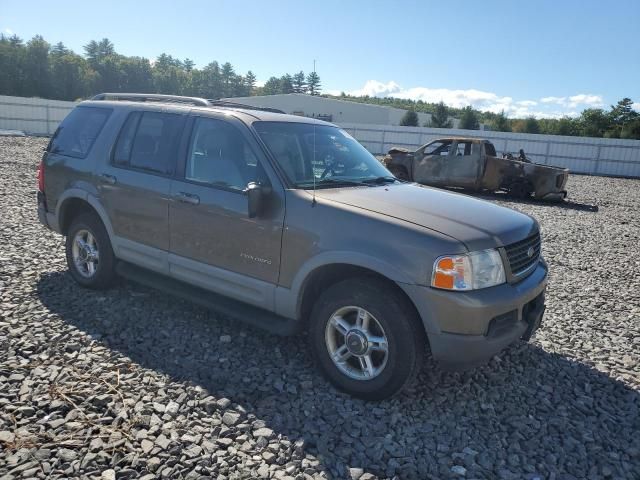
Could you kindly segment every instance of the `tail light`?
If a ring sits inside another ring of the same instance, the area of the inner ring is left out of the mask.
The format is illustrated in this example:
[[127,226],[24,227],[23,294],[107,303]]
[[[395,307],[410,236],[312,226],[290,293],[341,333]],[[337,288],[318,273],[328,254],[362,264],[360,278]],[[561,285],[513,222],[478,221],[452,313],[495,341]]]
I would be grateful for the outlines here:
[[44,193],[44,157],[41,162],[38,165],[38,172],[37,176],[38,180],[38,191]]

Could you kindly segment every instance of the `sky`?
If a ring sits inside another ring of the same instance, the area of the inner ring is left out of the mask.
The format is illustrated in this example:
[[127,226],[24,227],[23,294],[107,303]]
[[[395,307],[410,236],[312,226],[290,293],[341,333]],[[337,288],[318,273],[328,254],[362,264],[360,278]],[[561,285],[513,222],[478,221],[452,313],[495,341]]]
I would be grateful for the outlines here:
[[624,97],[631,97],[640,111],[640,0],[467,0],[430,1],[426,0],[285,0],[119,1],[67,0],[63,2],[32,0],[0,0],[0,32],[6,35],[16,34],[26,40],[39,33],[52,44],[60,41],[80,54],[85,43],[107,37],[113,42],[118,53],[154,59],[162,53],[194,60],[199,68],[212,61],[230,62],[240,74],[251,69],[262,83],[271,76],[312,70],[314,59],[324,92],[392,96],[432,102],[443,101],[452,107],[470,106],[496,112],[503,110],[511,117],[557,117],[577,114],[585,108],[609,106]]

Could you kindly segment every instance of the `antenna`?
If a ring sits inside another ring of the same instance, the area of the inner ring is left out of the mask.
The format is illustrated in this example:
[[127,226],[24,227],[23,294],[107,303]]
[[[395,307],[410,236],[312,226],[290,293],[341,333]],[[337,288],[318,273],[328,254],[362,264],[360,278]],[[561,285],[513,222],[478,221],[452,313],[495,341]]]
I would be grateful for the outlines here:
[[313,127],[313,144],[312,167],[311,171],[313,179],[313,190],[312,207],[316,205],[316,179],[314,166],[316,157],[316,126],[314,122]]
[[[316,158],[316,125],[314,121],[313,126],[313,145],[312,166],[313,186],[313,190],[312,207],[316,205],[316,180],[314,167]],[[314,75],[316,69],[315,64],[316,66],[316,61],[314,58],[313,63],[313,69]]]

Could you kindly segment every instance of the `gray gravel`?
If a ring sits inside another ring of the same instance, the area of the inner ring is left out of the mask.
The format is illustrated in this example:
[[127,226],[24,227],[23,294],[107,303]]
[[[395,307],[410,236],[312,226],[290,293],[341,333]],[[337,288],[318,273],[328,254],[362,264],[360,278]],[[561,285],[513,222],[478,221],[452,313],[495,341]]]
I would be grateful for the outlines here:
[[543,225],[544,253],[552,268],[545,325],[530,344],[519,344],[472,373],[444,373],[427,366],[415,388],[401,397],[381,403],[365,403],[334,391],[312,368],[303,337],[279,338],[228,320],[190,304],[127,282],[105,293],[80,289],[66,272],[62,239],[37,223],[35,204],[35,171],[45,139],[0,137],[0,478],[221,478],[332,478],[370,480],[377,478],[496,478],[507,479],[640,478],[640,238],[640,181],[572,176],[569,183],[571,204],[558,206],[509,201],[496,194],[489,199],[535,215]]

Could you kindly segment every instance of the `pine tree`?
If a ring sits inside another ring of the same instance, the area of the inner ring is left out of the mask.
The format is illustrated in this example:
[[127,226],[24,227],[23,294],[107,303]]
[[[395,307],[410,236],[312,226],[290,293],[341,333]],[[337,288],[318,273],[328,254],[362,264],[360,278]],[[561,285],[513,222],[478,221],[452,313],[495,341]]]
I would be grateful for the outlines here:
[[428,126],[435,128],[451,128],[453,123],[449,119],[448,109],[445,104],[441,101],[436,105],[432,115]]
[[307,75],[306,81],[307,83],[307,92],[311,95],[320,95],[321,87],[321,83],[319,75],[315,72],[312,72]]
[[419,122],[419,119],[417,113],[413,110],[408,110],[404,115],[400,121],[400,126],[410,126],[417,127]]
[[188,58],[186,58],[182,63],[184,67],[184,68],[187,72],[191,72],[193,69],[195,65],[195,62],[192,60]]
[[291,75],[287,74],[286,74],[280,78],[281,88],[280,86],[281,92],[281,93],[286,94],[294,93],[294,89]]
[[469,106],[464,108],[460,121],[459,128],[463,129],[474,130],[479,130],[479,122],[478,117],[475,111],[472,107]]
[[629,98],[626,97],[621,100],[617,102],[616,106],[611,106],[610,116],[613,123],[621,127],[630,122],[636,119],[640,115],[633,108],[633,101]]
[[250,70],[249,70],[244,78],[245,87],[248,95],[250,96],[254,94],[254,90],[256,85],[256,77],[254,73]]
[[224,97],[232,97],[234,93],[233,90],[233,86],[234,80],[236,75],[232,66],[229,62],[225,62],[222,66],[221,71],[221,75],[223,86],[223,93],[222,93]]
[[305,72],[301,71],[293,75],[292,79],[293,87],[293,93],[307,93],[307,86]]
[[62,42],[58,42],[57,44],[52,47],[50,53],[52,57],[59,57],[65,55],[69,53],[69,51],[66,47]]
[[512,131],[508,120],[503,109],[494,119],[491,125],[492,130],[497,131],[503,132],[507,132]]

